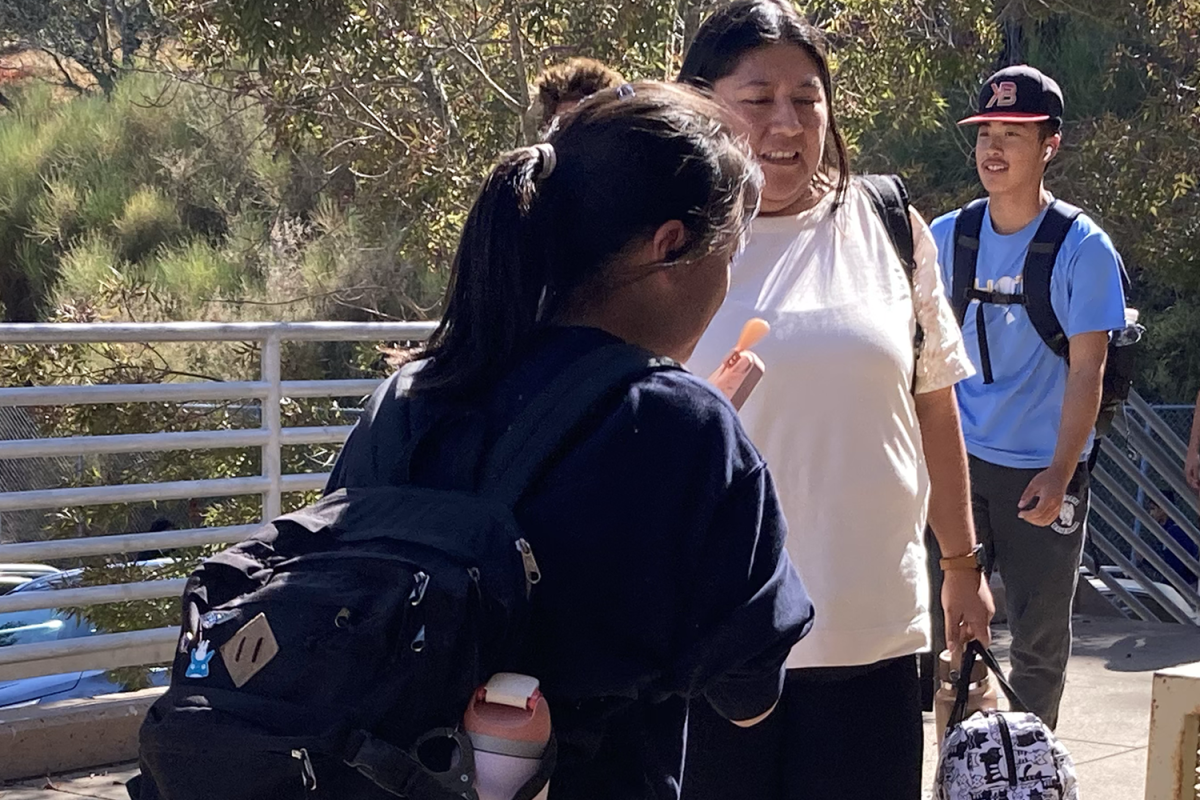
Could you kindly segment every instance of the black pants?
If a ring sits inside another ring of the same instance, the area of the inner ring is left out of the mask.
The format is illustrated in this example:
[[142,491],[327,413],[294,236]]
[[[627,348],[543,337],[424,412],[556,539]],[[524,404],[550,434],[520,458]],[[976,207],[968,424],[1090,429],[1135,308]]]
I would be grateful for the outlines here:
[[916,656],[910,656],[881,662],[869,668],[839,668],[823,670],[790,670],[778,708],[764,722],[746,730],[719,717],[704,700],[692,702],[681,800],[920,800],[923,734]]
[[1004,582],[1006,611],[1012,639],[1010,648],[1011,682],[1023,702],[1052,729],[1056,727],[1072,640],[1071,613],[1086,532],[1090,497],[1090,477],[1086,463],[1080,463],[1069,484],[1059,519],[1048,527],[1035,526],[1018,518],[1020,496],[1040,470],[1007,468],[971,457],[969,461],[975,526],[990,571],[998,570]]

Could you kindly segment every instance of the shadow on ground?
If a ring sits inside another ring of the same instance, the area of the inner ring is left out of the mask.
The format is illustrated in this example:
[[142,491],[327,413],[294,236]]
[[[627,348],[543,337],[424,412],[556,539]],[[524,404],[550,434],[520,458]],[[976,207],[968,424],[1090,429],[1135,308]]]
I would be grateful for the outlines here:
[[1168,623],[1133,623],[1128,621],[1081,617],[1075,619],[1073,656],[1103,658],[1107,669],[1119,672],[1147,672],[1200,661],[1200,630],[1193,626]]

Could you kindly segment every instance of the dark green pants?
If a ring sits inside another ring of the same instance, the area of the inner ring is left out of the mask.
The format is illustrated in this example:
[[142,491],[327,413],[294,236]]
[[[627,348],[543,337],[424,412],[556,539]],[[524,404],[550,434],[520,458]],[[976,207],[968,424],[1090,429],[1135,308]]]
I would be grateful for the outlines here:
[[[1085,536],[1090,496],[1090,477],[1085,463],[1081,463],[1070,483],[1059,520],[1042,529],[1018,518],[1020,497],[1039,470],[1002,467],[973,457],[969,459],[975,527],[979,541],[983,544],[989,572],[998,571],[1005,585],[1005,610],[1012,639],[1010,659],[1012,665],[1011,682],[1025,703],[1051,728],[1056,727],[1071,645],[1071,615]],[[930,550],[934,653],[944,648],[943,621],[940,599],[941,571],[935,566],[940,553],[930,533],[926,541]]]

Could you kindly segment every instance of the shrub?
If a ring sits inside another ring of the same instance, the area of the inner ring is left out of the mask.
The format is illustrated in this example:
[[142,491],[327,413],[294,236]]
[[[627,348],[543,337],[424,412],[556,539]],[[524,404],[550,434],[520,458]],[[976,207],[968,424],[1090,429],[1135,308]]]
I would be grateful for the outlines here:
[[162,247],[176,242],[184,233],[177,208],[157,188],[142,185],[126,202],[121,216],[115,223],[118,253],[122,259],[137,264]]

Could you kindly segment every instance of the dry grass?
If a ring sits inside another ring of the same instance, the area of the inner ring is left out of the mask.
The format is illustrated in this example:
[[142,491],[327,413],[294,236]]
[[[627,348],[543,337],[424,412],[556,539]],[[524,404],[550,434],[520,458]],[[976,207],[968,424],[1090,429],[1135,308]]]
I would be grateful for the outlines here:
[[38,81],[55,85],[55,100],[66,100],[77,96],[78,92],[69,85],[71,81],[82,89],[89,90],[97,86],[94,78],[71,59],[62,59],[58,62],[49,54],[39,50],[27,49],[4,52],[0,52],[0,93],[8,86],[29,81]]

